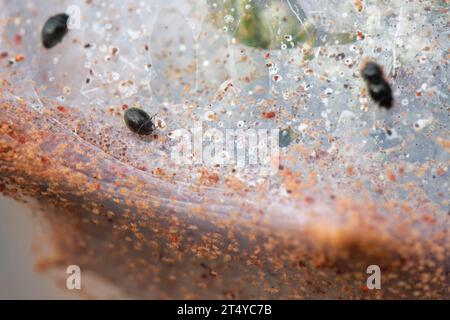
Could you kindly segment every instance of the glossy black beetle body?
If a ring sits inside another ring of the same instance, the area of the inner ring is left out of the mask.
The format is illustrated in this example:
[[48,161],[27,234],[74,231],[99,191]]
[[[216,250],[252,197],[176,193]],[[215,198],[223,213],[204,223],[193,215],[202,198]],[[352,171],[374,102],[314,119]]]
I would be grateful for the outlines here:
[[391,88],[388,82],[385,80],[382,69],[379,65],[374,62],[369,62],[364,63],[361,69],[361,74],[367,85],[369,93],[371,97],[379,106],[384,108],[389,109],[393,106],[393,97]]
[[50,17],[45,23],[42,30],[41,35],[43,46],[48,49],[52,48],[62,41],[63,37],[68,33],[68,29],[67,24],[69,17],[66,13],[62,13]]
[[152,119],[144,110],[137,108],[130,108],[125,112],[124,116],[124,120],[127,126],[131,131],[140,135],[150,135],[155,129],[155,125],[152,120]]

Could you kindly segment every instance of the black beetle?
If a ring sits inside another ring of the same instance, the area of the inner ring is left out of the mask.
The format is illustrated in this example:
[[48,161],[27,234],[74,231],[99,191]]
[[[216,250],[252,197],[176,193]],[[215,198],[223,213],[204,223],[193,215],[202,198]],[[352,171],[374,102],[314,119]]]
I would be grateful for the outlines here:
[[63,37],[68,33],[68,28],[67,24],[69,17],[66,13],[62,13],[50,17],[45,23],[43,27],[41,35],[43,46],[48,49],[52,48],[62,41]]
[[374,62],[368,61],[363,64],[361,70],[361,74],[363,78],[367,84],[368,90],[371,97],[379,106],[388,109],[392,108],[393,102],[393,97],[391,88],[388,82],[384,79],[382,68],[378,64]]
[[131,131],[140,135],[150,135],[155,129],[155,125],[152,120],[152,119],[144,110],[137,108],[130,108],[125,112],[124,117],[124,121],[127,126]]

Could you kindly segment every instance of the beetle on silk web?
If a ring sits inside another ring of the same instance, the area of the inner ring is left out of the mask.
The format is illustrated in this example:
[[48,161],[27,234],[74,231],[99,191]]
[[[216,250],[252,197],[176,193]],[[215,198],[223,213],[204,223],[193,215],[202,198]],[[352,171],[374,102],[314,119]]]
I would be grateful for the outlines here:
[[61,13],[56,15],[49,17],[45,23],[42,29],[41,35],[43,46],[47,49],[53,48],[55,46],[60,42],[61,42],[64,37],[68,32],[68,28],[67,24],[70,16],[65,13]]
[[124,116],[124,120],[127,127],[133,132],[139,135],[148,135],[152,134],[156,127],[155,123],[153,121],[154,116],[150,117],[147,112],[141,109],[137,108],[130,108],[125,112]]

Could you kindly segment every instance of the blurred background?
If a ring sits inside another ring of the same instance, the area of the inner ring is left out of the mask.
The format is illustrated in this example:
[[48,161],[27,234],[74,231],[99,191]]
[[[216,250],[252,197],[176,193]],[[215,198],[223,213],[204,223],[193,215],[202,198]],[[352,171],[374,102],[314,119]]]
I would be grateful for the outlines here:
[[36,234],[36,228],[38,228],[37,217],[30,208],[10,198],[0,195],[0,214],[1,218],[0,229],[0,299],[50,299],[59,298],[70,299],[77,296],[65,288],[58,286],[54,279],[45,274],[35,272],[36,258],[33,254],[33,239]]

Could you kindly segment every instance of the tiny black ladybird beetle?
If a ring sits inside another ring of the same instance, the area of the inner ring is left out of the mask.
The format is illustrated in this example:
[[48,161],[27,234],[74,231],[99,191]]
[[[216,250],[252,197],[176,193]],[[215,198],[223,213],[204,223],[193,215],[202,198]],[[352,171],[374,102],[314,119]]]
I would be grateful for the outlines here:
[[43,27],[41,35],[43,46],[48,49],[52,48],[62,41],[63,37],[67,34],[68,30],[67,24],[69,17],[66,13],[62,13],[50,17],[45,23]]
[[369,93],[371,97],[379,106],[387,109],[391,108],[393,104],[393,100],[392,91],[388,82],[385,80],[382,69],[378,64],[374,62],[368,61],[363,64],[361,70],[361,74],[367,85]]
[[131,131],[140,135],[149,135],[153,132],[155,128],[155,124],[153,123],[152,119],[144,110],[137,108],[130,108],[125,112],[124,117],[125,122],[127,126]]

